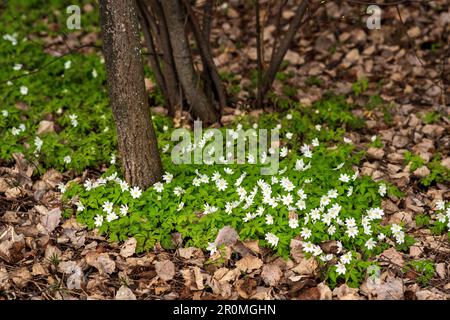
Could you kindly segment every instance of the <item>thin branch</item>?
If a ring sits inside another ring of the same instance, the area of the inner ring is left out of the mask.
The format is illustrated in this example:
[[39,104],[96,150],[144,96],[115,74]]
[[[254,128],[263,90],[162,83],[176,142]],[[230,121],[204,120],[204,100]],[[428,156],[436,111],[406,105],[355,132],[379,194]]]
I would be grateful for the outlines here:
[[271,59],[272,60],[274,59],[274,55],[276,51],[278,46],[278,42],[281,29],[281,21],[283,9],[287,3],[289,1],[287,0],[281,0],[283,1],[279,1],[279,5],[275,18],[275,26],[274,43],[272,48]]
[[279,49],[273,55],[269,65],[268,71],[266,72],[262,81],[262,90],[261,94],[263,99],[268,91],[272,85],[276,75],[287,52],[293,40],[296,33],[302,24],[303,23],[303,19],[309,8],[309,0],[303,0],[299,6],[298,6],[294,16],[289,26],[289,28],[284,38],[281,40]]
[[[159,47],[163,54],[162,59],[162,69],[169,97],[170,105],[169,111],[173,116],[182,106],[183,96],[183,92],[180,85],[176,70],[175,63],[173,57],[173,51],[170,40],[169,32],[165,15],[161,3],[157,0],[150,0],[150,5],[153,15],[145,7],[144,10],[148,12],[149,17],[152,16],[150,23],[154,33],[158,35],[156,37]],[[155,20],[156,16],[158,20],[156,24]]]
[[258,109],[259,108],[261,108],[262,104],[262,75],[263,71],[262,56],[262,46],[260,18],[260,13],[259,0],[255,0],[255,4],[256,26],[256,34],[257,40],[256,38],[257,54],[257,97],[256,101]]
[[149,18],[146,14],[145,10],[143,8],[144,5],[141,0],[137,0],[137,9],[139,18],[141,22],[142,32],[143,30],[145,40],[150,54],[149,57],[149,61],[152,69],[154,73],[157,84],[163,94],[166,104],[171,104],[168,100],[168,94],[166,84],[159,64],[152,35],[151,36],[150,29]]
[[214,5],[214,0],[206,0],[203,6],[203,21],[202,30],[205,41],[209,43],[210,39],[212,22],[212,17]]
[[192,28],[194,36],[200,50],[201,57],[204,64],[205,69],[209,69],[209,74],[214,85],[219,103],[221,114],[223,109],[226,105],[226,99],[225,90],[222,83],[220,78],[216,67],[212,58],[210,47],[205,39],[197,22],[197,20],[188,0],[183,0],[186,9],[190,24]]

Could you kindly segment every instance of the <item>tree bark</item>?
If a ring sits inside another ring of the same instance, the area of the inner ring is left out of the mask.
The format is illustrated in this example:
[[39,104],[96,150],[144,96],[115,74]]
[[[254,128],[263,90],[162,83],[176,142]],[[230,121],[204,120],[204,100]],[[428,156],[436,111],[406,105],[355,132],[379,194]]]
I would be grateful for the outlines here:
[[161,2],[166,20],[167,25],[171,27],[168,28],[176,68],[178,76],[180,82],[186,97],[192,109],[193,115],[201,119],[206,125],[214,123],[219,121],[219,115],[206,95],[200,78],[194,68],[192,57],[187,36],[185,29],[185,25],[187,17],[179,0],[165,0]]
[[109,97],[116,125],[119,151],[121,155],[123,168],[126,181],[132,185],[145,188],[159,180],[162,174],[162,166],[158,151],[156,136],[152,124],[150,110],[145,90],[143,68],[138,27],[137,10],[135,0],[100,0],[100,15]]

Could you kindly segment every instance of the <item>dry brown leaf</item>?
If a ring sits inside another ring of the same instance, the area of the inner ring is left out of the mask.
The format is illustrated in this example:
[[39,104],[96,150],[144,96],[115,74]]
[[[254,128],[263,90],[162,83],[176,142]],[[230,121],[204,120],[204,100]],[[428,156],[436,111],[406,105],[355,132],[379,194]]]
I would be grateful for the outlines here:
[[123,285],[122,285],[117,292],[115,298],[117,300],[136,300],[136,296],[134,294],[131,290],[131,289]]
[[61,220],[61,210],[58,208],[54,208],[41,217],[41,223],[42,225],[47,231],[49,233],[53,232],[59,224]]
[[0,290],[5,290],[9,289],[10,286],[9,281],[9,275],[5,268],[0,268]]
[[236,267],[240,270],[244,272],[250,272],[257,269],[261,268],[263,264],[262,260],[254,256],[248,255],[236,262]]
[[336,287],[333,291],[333,296],[336,296],[338,300],[360,300],[361,298],[358,293],[358,289],[354,288],[350,288],[345,284],[344,284],[339,287]]
[[221,229],[220,229],[216,238],[215,241],[216,246],[218,247],[221,245],[231,246],[231,245],[235,244],[238,239],[239,241],[239,237],[236,231],[232,228],[228,226],[226,226]]
[[247,278],[243,280],[237,280],[235,284],[236,291],[238,292],[239,296],[245,299],[249,299],[255,292],[256,287],[257,283],[255,279]]
[[55,122],[44,120],[42,120],[39,124],[36,134],[39,135],[46,133],[50,133],[55,132],[54,123]]
[[318,268],[318,264],[316,259],[312,257],[308,259],[303,259],[298,265],[291,269],[291,270],[300,275],[313,275],[317,268]]
[[290,243],[290,252],[292,257],[296,263],[300,263],[303,259],[304,261],[304,256],[302,246],[302,241],[296,239],[292,239]]
[[280,281],[283,274],[279,266],[275,264],[271,263],[273,264],[264,265],[262,269],[261,277],[266,284],[270,286],[277,286]]
[[46,184],[48,188],[53,189],[62,181],[63,177],[61,173],[54,169],[50,169],[46,171],[42,178],[42,181]]
[[389,248],[382,253],[380,254],[379,259],[382,260],[386,260],[395,265],[395,266],[402,267],[404,266],[404,262],[402,254],[395,250],[395,248]]
[[114,272],[116,266],[114,261],[110,258],[108,253],[100,253],[93,251],[91,251],[86,254],[86,263],[98,269],[101,275],[102,274],[110,274]]
[[28,284],[32,277],[31,273],[30,273],[26,267],[20,267],[12,272],[11,275],[11,279],[15,285],[16,285],[20,288],[23,288]]
[[323,282],[317,286],[317,287],[319,291],[319,299],[322,300],[332,300],[332,292],[330,288]]
[[137,242],[135,238],[132,237],[132,238],[127,239],[122,246],[121,250],[120,251],[120,255],[125,258],[127,258],[135,254]]
[[155,264],[155,269],[160,279],[164,281],[169,281],[173,279],[175,275],[175,265],[169,260],[164,260],[162,261],[157,261]]

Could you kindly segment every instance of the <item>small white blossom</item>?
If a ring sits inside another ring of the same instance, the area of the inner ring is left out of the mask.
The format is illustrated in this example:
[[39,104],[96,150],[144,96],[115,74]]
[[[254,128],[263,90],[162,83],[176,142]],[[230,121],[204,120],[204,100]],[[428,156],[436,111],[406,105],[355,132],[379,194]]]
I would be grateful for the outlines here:
[[85,210],[85,207],[80,201],[76,203],[77,207],[77,212],[81,212]]
[[65,156],[63,159],[64,163],[69,164],[70,164],[72,159],[71,158],[70,156]]
[[36,147],[35,153],[36,152],[40,152],[41,149],[43,144],[43,140],[41,139],[37,136],[36,135],[34,142],[34,143]]
[[371,238],[365,242],[365,246],[368,250],[372,250],[374,247],[375,249],[376,243],[373,239],[374,238]]
[[346,137],[345,138],[344,136],[343,141],[348,144],[352,144],[353,143],[352,140]]
[[21,86],[20,89],[20,93],[23,95],[27,95],[29,90],[28,89],[26,86]]
[[268,243],[274,247],[276,247],[278,244],[279,238],[275,235],[272,233],[266,233],[265,238],[267,242],[268,240]]
[[346,174],[341,174],[339,178],[340,181],[346,183],[348,183],[350,180],[350,176]]
[[214,255],[217,251],[217,247],[215,243],[213,242],[208,242],[208,245],[206,249],[210,252],[210,255]]
[[221,178],[216,181],[216,186],[219,191],[225,191],[227,188],[228,184],[226,180]]
[[313,147],[318,147],[320,144],[318,138],[314,138],[311,143]]
[[284,191],[288,192],[292,191],[295,187],[291,181],[286,177],[282,177],[284,178],[281,178],[280,184]]
[[113,211],[113,203],[109,201],[106,201],[102,206],[103,210],[107,213],[109,213]]
[[162,178],[166,183],[170,183],[171,182],[173,178],[173,174],[169,173],[170,172],[165,172],[165,173],[162,177]]
[[445,201],[441,200],[437,200],[435,204],[435,209],[438,210],[444,210],[445,208]]
[[180,196],[185,193],[185,191],[182,187],[178,186],[174,188],[174,194],[179,197]]
[[269,213],[267,216],[266,214],[265,221],[267,225],[272,225],[274,222],[273,218]]
[[119,211],[120,209],[120,213],[122,216],[126,216],[128,213],[129,208],[128,207],[126,204],[122,204],[124,205],[121,205]]
[[332,225],[327,229],[328,234],[330,235],[334,235],[336,231],[336,227]]
[[127,182],[122,180],[120,180],[119,183],[122,192],[129,190],[129,186]]
[[352,259],[352,255],[351,251],[350,251],[346,253],[341,256],[340,261],[344,264],[348,264],[350,263]]
[[204,214],[208,214],[217,212],[218,210],[218,208],[214,206],[212,206],[207,203],[204,206]]
[[59,183],[58,186],[57,186],[61,193],[65,193],[67,189],[65,184],[63,183]]
[[153,185],[153,189],[154,188],[156,192],[160,193],[163,192],[164,188],[164,186],[161,182],[157,182]]
[[336,272],[341,275],[345,274],[346,272],[346,267],[343,263],[339,262],[336,265]]
[[225,169],[224,167],[224,171],[225,173],[230,175],[234,173],[234,171],[230,168],[226,167]]
[[102,226],[104,218],[102,218],[104,217],[100,215],[96,215],[94,219],[94,225],[98,228]]
[[379,195],[383,197],[385,196],[387,192],[387,188],[385,184],[383,183],[381,184],[380,185],[378,191]]
[[306,228],[302,228],[301,235],[303,239],[309,239],[312,235],[312,233],[310,229]]
[[69,118],[71,122],[71,124],[73,127],[77,127],[78,125],[78,119],[77,121],[78,116],[76,114],[73,114],[69,115]]
[[283,195],[281,199],[282,203],[286,206],[290,206],[293,202],[293,198],[291,194],[289,192],[287,195]]
[[135,199],[139,198],[142,194],[142,190],[138,187],[137,186],[132,188],[131,187],[130,192],[131,196]]
[[298,219],[289,219],[289,227],[293,229],[297,228],[299,225]]
[[113,211],[112,211],[108,213],[106,217],[107,222],[111,222],[119,218],[117,214]]

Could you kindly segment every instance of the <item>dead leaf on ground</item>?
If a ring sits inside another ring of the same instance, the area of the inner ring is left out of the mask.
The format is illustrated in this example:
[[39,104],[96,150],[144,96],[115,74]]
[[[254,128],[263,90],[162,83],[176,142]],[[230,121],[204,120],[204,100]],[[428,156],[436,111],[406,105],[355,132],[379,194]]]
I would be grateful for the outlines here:
[[240,270],[247,273],[260,268],[263,264],[262,260],[254,256],[248,255],[236,262],[236,267]]
[[131,290],[131,289],[123,285],[122,285],[117,292],[115,298],[117,300],[136,300],[136,296],[134,294]]
[[135,253],[137,242],[135,238],[128,238],[124,243],[120,251],[120,255],[125,258],[127,258],[131,256]]
[[155,269],[160,279],[167,282],[173,279],[175,275],[175,265],[169,260],[165,260],[161,261],[157,261],[155,264]]

